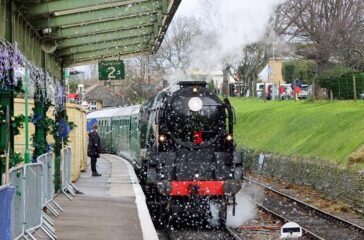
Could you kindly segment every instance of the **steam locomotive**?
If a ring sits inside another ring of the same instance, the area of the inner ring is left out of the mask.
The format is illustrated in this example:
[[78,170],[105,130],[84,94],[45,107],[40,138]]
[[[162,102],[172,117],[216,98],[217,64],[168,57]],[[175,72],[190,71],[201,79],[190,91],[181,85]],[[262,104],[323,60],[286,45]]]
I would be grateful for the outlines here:
[[234,110],[227,99],[220,100],[218,96],[206,88],[206,82],[194,81],[184,81],[179,83],[178,91],[164,90],[141,106],[134,106],[123,108],[103,110],[89,114],[88,119],[96,118],[99,125],[99,134],[105,151],[113,152],[130,160],[139,174],[142,185],[146,188],[148,204],[155,206],[160,215],[175,216],[193,214],[205,214],[213,202],[218,205],[221,218],[225,218],[228,205],[235,206],[235,194],[241,189],[241,181],[243,177],[241,153],[236,151],[233,135],[233,125],[235,121]]

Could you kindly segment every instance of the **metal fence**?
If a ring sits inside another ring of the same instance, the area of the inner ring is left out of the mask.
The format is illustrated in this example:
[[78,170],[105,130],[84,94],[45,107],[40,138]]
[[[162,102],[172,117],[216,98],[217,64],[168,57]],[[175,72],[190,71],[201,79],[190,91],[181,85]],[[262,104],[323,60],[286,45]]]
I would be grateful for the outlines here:
[[[19,167],[10,169],[9,174],[9,183],[15,190],[11,207],[11,239],[19,239],[26,235],[35,240],[35,237],[32,235],[34,230],[41,229],[50,239],[55,240],[56,238],[52,219],[44,213],[43,208],[49,209],[55,216],[59,215],[59,211],[63,211],[61,207],[53,200],[54,194],[53,173],[54,169],[53,164],[53,153],[49,153],[41,155],[37,159],[37,163],[26,164]],[[71,148],[67,147],[61,150],[61,155],[62,191],[68,198],[72,199],[69,195],[75,196],[78,189],[71,183],[71,166],[72,162],[71,155]]]
[[9,173],[9,183],[15,187],[15,193],[12,204],[11,221],[12,230],[11,233],[13,239],[16,239],[20,237],[24,234],[25,208],[25,184],[24,178],[25,180],[25,175],[24,166],[11,169]]
[[53,194],[54,190],[52,178],[52,171],[53,167],[52,160],[52,153],[48,153],[42,155],[37,158],[37,162],[39,162],[43,164],[43,183],[45,183],[43,187],[44,190],[43,195],[42,204],[45,205],[46,205],[49,200],[52,199],[53,199]]
[[24,167],[25,174],[24,183],[25,189],[24,194],[25,192],[24,201],[25,199],[24,210],[25,219],[24,226],[25,231],[31,231],[40,227],[42,222],[42,198],[43,192],[42,185],[44,185],[42,177],[43,173],[43,167],[42,163],[34,163],[30,164],[26,164]]
[[61,150],[61,167],[62,187],[62,191],[71,201],[72,199],[71,194],[74,198],[75,197],[77,192],[79,191],[75,185],[71,182],[71,178],[72,158],[72,152],[70,147],[66,147]]

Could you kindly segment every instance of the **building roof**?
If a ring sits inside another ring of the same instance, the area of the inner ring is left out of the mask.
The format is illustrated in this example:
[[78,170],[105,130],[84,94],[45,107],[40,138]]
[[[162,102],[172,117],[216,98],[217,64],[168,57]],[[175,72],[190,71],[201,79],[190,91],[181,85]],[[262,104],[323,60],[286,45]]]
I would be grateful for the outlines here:
[[45,40],[51,45],[56,44],[57,48],[54,54],[66,67],[72,65],[81,65],[88,62],[105,59],[116,59],[138,54],[155,53],[158,49],[181,0],[71,0],[15,0],[17,10],[28,21],[33,32]]
[[134,105],[132,106],[123,107],[117,108],[109,108],[96,111],[87,114],[87,119],[94,119],[92,118],[99,119],[104,118],[117,117],[133,115],[139,113],[140,105]]
[[113,91],[107,87],[99,83],[95,83],[95,84],[86,89],[84,97],[85,100],[90,101],[101,101],[104,107],[116,107],[124,105],[125,103],[122,96],[119,94]]

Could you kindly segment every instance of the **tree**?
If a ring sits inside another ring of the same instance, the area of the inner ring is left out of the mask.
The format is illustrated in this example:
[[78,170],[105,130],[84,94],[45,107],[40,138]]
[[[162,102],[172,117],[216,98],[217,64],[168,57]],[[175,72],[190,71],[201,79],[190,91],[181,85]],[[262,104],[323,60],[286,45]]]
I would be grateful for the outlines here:
[[317,73],[330,67],[333,62],[340,62],[345,66],[358,68],[356,59],[364,57],[364,37],[364,19],[363,15],[364,7],[364,2],[361,0],[289,0],[278,8],[277,12],[275,29],[278,33],[287,37],[289,43],[294,45],[297,54],[311,60],[315,60],[317,64]]
[[142,56],[131,59],[126,62],[127,75],[126,76],[125,87],[123,93],[126,100],[131,103],[140,103],[154,95],[162,88],[162,84],[164,77],[166,74],[165,70],[158,59],[154,54],[150,56]]
[[216,87],[213,79],[209,79],[211,80],[208,82],[208,89],[214,92],[216,91]]
[[70,93],[76,93],[76,92],[78,88],[78,84],[74,82],[70,82],[72,83],[69,83],[69,89]]
[[249,89],[250,96],[254,96],[256,90],[255,88],[259,72],[261,71],[266,64],[269,58],[268,53],[268,42],[260,41],[246,46],[243,50],[243,58],[241,62],[236,66],[232,68],[232,72],[231,74],[238,83],[238,97],[241,93],[245,95]]
[[189,57],[192,49],[192,43],[199,33],[200,32],[197,26],[196,21],[193,17],[180,16],[175,18],[168,30],[163,42],[157,54],[157,57],[159,60],[167,70],[176,70],[178,69],[184,72],[187,70],[190,65],[190,61]]
[[313,79],[315,75],[315,64],[312,60],[299,59],[295,60],[291,60],[283,62],[282,71],[284,81],[288,83],[292,83],[294,79],[298,79],[302,81],[304,83],[311,84]]

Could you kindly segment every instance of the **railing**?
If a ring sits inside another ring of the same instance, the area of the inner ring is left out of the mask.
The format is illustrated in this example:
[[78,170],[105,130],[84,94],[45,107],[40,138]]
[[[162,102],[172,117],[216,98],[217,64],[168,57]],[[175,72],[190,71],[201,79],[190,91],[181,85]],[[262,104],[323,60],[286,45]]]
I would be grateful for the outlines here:
[[[37,162],[41,162],[43,165],[43,192],[42,205],[51,211],[53,215],[58,216],[60,215],[57,210],[57,208],[61,211],[63,212],[63,209],[53,200],[54,196],[53,172],[53,163],[52,159],[53,155],[52,153],[47,153],[42,155],[37,158]],[[47,220],[52,223],[51,218]]]
[[0,239],[5,240],[11,240],[11,221],[10,223],[11,215],[11,209],[12,201],[14,190],[15,190],[13,186],[7,185],[3,185],[5,186],[0,186]]
[[[11,237],[5,238],[0,233],[0,239],[16,239],[20,239],[27,234],[33,240],[37,239],[33,235],[33,231],[40,229],[52,240],[56,239],[53,220],[48,215],[43,212],[44,207],[56,216],[60,215],[58,211],[63,211],[61,207],[53,200],[54,196],[53,173],[52,153],[48,153],[42,155],[37,158],[37,163],[26,164],[19,167],[10,169],[9,174],[9,182],[15,194],[12,194],[13,197],[11,207]],[[75,196],[78,189],[71,183],[71,167],[72,161],[70,148],[66,147],[61,150],[62,191],[68,198],[72,199],[69,195]],[[7,206],[2,203],[3,198],[0,194],[0,207]],[[0,231],[3,232],[2,228],[6,226],[0,222]],[[3,216],[0,213],[0,221]],[[10,209],[10,203],[9,205],[7,209]],[[3,188],[1,185],[0,191]]]
[[25,171],[24,166],[11,169],[9,173],[9,181],[11,185],[15,187],[15,194],[13,198],[11,217],[11,224],[12,228],[11,235],[13,239],[17,239],[24,234],[24,227],[23,222],[24,224],[25,210],[25,184],[24,186]]
[[62,185],[61,189],[64,194],[71,200],[72,200],[71,194],[74,198],[79,190],[77,188],[71,181],[72,153],[71,148],[67,146],[61,150],[61,168],[62,172],[61,173],[62,181]]
[[42,223],[42,200],[43,190],[42,188],[44,184],[42,179],[43,175],[43,163],[33,163],[31,164],[26,164],[24,167],[25,176],[23,185],[25,188],[23,193],[25,193],[24,198],[24,229],[28,232],[32,231],[41,227]]

